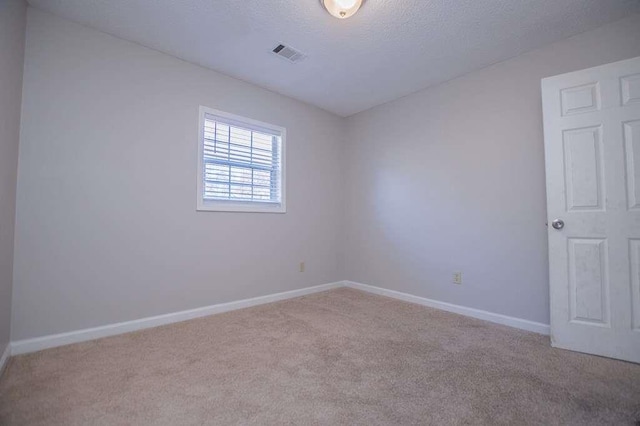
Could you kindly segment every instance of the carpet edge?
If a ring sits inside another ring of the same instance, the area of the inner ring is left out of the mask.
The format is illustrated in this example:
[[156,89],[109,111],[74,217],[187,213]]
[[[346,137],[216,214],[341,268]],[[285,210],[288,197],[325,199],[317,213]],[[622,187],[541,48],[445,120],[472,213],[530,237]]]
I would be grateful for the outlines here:
[[21,355],[55,347],[78,343],[160,326],[250,307],[280,301],[338,288],[345,286],[343,280],[325,284],[245,299],[176,312],[94,327],[56,334],[13,341],[9,345],[11,355]]
[[544,335],[550,335],[550,325],[528,320],[463,306],[426,298],[370,285],[351,281],[343,281],[346,287],[355,289],[412,303],[462,315],[495,323]]

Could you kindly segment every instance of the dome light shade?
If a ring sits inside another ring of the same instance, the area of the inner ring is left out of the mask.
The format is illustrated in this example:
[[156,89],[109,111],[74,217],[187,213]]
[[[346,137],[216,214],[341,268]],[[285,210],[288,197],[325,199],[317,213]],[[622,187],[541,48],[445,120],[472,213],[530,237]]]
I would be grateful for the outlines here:
[[350,17],[354,15],[362,5],[363,0],[320,0],[328,12],[335,17],[341,19],[345,19]]

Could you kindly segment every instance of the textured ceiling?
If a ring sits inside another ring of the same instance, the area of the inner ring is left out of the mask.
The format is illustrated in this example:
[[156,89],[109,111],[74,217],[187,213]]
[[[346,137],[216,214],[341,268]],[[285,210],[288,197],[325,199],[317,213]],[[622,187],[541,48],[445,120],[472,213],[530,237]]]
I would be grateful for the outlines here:
[[[348,20],[337,20],[323,10],[318,0],[29,0],[31,5],[100,30],[138,43],[315,105],[344,117],[544,45],[624,17],[640,10],[638,0],[366,0],[360,12]],[[271,50],[279,43],[288,44],[309,55],[303,62],[292,64],[272,54]]]

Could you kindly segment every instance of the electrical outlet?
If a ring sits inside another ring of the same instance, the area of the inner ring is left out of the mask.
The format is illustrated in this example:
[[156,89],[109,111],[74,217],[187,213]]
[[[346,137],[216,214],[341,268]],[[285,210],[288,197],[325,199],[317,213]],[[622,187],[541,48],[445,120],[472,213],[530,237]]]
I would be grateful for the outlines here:
[[300,261],[299,268],[299,272],[305,272],[305,263],[303,260],[301,263]]
[[462,284],[462,272],[454,272],[453,275],[453,283],[458,285]]

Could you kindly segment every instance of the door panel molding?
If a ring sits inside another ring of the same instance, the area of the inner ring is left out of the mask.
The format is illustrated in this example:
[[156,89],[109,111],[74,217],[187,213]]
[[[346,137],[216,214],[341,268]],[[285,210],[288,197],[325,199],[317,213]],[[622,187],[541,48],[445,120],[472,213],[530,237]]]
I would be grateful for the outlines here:
[[544,79],[542,89],[547,189],[547,222],[562,221],[563,227],[548,227],[551,330],[552,346],[640,363],[640,57]]

